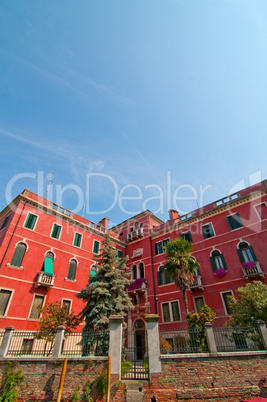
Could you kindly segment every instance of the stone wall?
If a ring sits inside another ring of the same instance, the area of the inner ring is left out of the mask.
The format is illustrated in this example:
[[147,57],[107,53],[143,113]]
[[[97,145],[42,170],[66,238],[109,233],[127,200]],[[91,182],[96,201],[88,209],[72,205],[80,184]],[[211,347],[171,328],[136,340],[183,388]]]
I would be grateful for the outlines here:
[[267,355],[265,351],[263,354],[251,353],[247,355],[238,353],[224,356],[184,358],[173,359],[165,357],[162,361],[162,374],[151,374],[151,382],[146,386],[145,395],[145,401],[151,401],[151,398],[156,397],[158,402],[165,401],[184,401],[191,402],[195,401],[238,402],[242,399],[251,399],[260,396],[267,397]]
[[[21,387],[19,389],[19,401],[23,402],[34,401],[57,401],[58,390],[63,364],[63,359],[55,360],[43,360],[39,359],[19,360],[10,359],[12,366],[16,371],[21,370],[24,377]],[[107,361],[103,360],[78,360],[70,359],[68,361],[61,401],[68,401],[75,388],[79,386],[80,401],[87,401],[84,393],[84,389],[88,381],[93,382],[107,367]],[[118,376],[113,375],[111,387],[111,401],[117,402],[125,400],[125,396],[124,385],[118,381]],[[0,360],[0,385],[5,377],[7,364],[7,360]],[[101,402],[107,399],[98,396],[95,386],[93,386],[92,393],[93,400]]]

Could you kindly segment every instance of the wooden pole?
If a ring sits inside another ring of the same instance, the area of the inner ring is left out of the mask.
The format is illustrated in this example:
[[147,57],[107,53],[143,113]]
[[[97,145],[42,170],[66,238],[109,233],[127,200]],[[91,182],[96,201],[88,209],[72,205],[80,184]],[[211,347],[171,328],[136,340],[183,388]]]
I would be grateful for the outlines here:
[[107,391],[106,402],[110,402],[110,395],[111,379],[111,356],[109,356],[108,359],[107,376]]
[[65,358],[64,361],[62,370],[61,375],[59,389],[58,393],[57,402],[60,402],[61,400],[61,398],[63,387],[65,376],[67,365],[67,358]]

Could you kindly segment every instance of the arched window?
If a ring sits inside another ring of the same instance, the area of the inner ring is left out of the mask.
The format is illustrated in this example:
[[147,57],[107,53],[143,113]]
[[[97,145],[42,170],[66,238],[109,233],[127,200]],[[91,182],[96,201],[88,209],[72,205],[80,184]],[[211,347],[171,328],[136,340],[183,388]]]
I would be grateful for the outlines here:
[[77,264],[77,261],[75,259],[71,259],[69,265],[69,269],[67,279],[71,280],[75,280]]
[[239,245],[238,250],[237,250],[241,263],[252,261],[257,261],[257,259],[253,249],[247,242],[241,242]]
[[11,262],[10,266],[11,265],[16,267],[20,267],[25,254],[27,248],[26,244],[21,242],[16,245],[16,249],[15,249]]
[[223,254],[218,250],[213,250],[215,251],[212,251],[210,259],[213,271],[215,273],[216,270],[219,269],[223,269],[226,271],[227,271],[227,267],[225,262]]
[[142,278],[146,277],[144,275],[144,265],[142,262],[138,264],[140,265],[138,266],[139,270],[139,276],[137,277]]
[[133,265],[131,272],[131,279],[133,280],[137,279],[137,269],[136,265]]
[[42,272],[43,270],[46,274],[53,275],[53,269],[54,253],[50,251],[48,251],[45,255],[44,263],[43,265]]

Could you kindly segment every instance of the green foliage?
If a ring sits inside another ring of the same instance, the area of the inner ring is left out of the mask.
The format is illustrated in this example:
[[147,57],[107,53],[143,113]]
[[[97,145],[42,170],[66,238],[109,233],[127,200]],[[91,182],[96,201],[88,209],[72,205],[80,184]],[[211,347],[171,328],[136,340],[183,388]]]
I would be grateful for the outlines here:
[[263,320],[267,325],[267,286],[260,281],[256,281],[247,283],[245,287],[241,287],[237,289],[237,298],[229,297],[229,306],[232,311],[232,316],[225,325],[228,326],[255,326],[257,320]]
[[85,394],[88,401],[89,402],[93,402],[93,400],[91,396],[92,386],[92,385],[90,381],[88,381],[85,386],[84,391]]
[[80,387],[78,386],[76,386],[73,392],[68,400],[71,401],[78,401],[80,400],[80,396],[79,391]]
[[193,249],[193,244],[189,242],[182,238],[177,238],[166,244],[164,248],[166,253],[166,258],[167,262],[164,266],[167,272],[173,279],[176,285],[183,293],[183,295],[186,311],[188,314],[188,306],[186,290],[189,289],[192,284],[194,279],[193,275],[197,275],[200,268],[200,264],[192,257],[191,253]]
[[16,371],[13,369],[11,369],[11,362],[7,361],[7,368],[5,378],[2,386],[1,387],[0,402],[11,402],[16,401],[18,396],[18,392],[16,388],[22,381],[24,377],[21,373],[21,371]]
[[188,324],[189,335],[190,337],[189,343],[191,347],[196,347],[198,350],[198,352],[208,352],[208,348],[206,340],[205,331],[205,323],[209,322],[212,324],[216,318],[216,314],[205,304],[201,309],[200,314],[196,313],[187,313],[186,317]]
[[146,374],[149,374],[149,364],[148,359],[145,359],[143,362],[143,367],[145,368]]
[[160,353],[163,354],[168,354],[170,353],[172,349],[172,345],[165,339],[161,336],[160,337]]
[[110,236],[106,233],[101,250],[100,257],[95,260],[96,275],[89,277],[89,281],[86,287],[81,290],[77,297],[84,300],[86,304],[80,315],[82,319],[85,318],[85,326],[83,332],[83,343],[84,355],[90,350],[94,348],[96,340],[91,336],[86,337],[86,332],[93,332],[96,330],[100,330],[97,339],[99,354],[106,355],[108,351],[108,345],[109,337],[107,331],[109,327],[109,317],[112,315],[118,315],[125,316],[128,310],[134,309],[131,300],[126,290],[126,286],[131,283],[127,278],[129,274],[126,273],[126,264],[127,258],[120,260],[117,257],[117,251],[113,248],[113,244]]
[[130,368],[131,368],[133,364],[132,361],[122,361],[121,366],[121,371],[122,375],[124,375],[128,373]]
[[103,397],[105,395],[107,387],[107,371],[105,370],[96,378],[95,383],[97,392],[99,396]]

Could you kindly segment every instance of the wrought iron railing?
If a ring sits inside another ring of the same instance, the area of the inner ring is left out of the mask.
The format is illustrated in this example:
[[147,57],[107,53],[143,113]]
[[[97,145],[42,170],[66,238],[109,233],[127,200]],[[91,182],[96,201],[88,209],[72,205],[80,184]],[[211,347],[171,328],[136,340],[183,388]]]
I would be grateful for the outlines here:
[[214,327],[213,330],[216,346],[218,352],[241,351],[251,351],[264,350],[264,345],[260,334],[257,328],[253,327],[226,327],[220,328]]
[[24,357],[22,356],[47,357],[51,357],[53,353],[54,343],[54,337],[50,334],[38,331],[24,331],[18,330],[14,331],[9,348],[7,355],[7,357],[18,356]]

